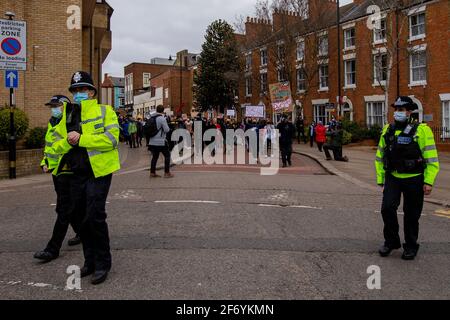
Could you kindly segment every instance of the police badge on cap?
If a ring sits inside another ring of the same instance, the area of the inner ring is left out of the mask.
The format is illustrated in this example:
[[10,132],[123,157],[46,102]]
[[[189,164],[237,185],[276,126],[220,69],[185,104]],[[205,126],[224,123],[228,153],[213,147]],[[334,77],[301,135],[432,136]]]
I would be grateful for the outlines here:
[[82,87],[86,87],[90,89],[95,91],[95,94],[97,94],[97,90],[94,85],[91,75],[88,73],[83,71],[79,71],[75,73],[74,73],[71,80],[71,86],[69,87],[69,91],[73,93],[73,89]]
[[404,96],[400,96],[392,106],[394,108],[405,108],[409,111],[419,110],[418,109],[418,105],[415,103],[413,101],[410,97]]
[[52,97],[49,102],[44,105],[51,107],[60,106],[65,102],[68,103],[71,103],[70,99],[68,97],[61,95],[56,95]]

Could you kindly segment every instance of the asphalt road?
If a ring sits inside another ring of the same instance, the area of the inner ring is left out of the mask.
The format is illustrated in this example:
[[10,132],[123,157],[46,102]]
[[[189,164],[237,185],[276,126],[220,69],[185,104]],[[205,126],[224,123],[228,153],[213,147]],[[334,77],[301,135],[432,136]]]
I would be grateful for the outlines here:
[[[401,261],[401,250],[385,260],[377,255],[377,250],[382,241],[382,223],[379,211],[382,194],[361,188],[336,176],[327,175],[320,167],[309,159],[295,156],[293,168],[283,170],[275,177],[261,176],[251,167],[232,170],[228,167],[186,166],[174,168],[175,179],[149,179],[148,172],[141,170],[148,160],[145,151],[122,151],[123,171],[114,177],[107,207],[114,267],[107,282],[99,286],[91,285],[88,278],[82,280],[82,290],[65,290],[67,278],[66,270],[69,265],[83,265],[81,247],[69,248],[64,246],[60,258],[48,264],[41,264],[33,260],[33,253],[44,248],[53,228],[55,195],[49,177],[38,183],[0,189],[0,299],[289,299],[450,299],[450,218],[434,215],[438,207],[426,204],[421,224],[421,252],[414,262]],[[374,265],[381,268],[381,290],[367,289],[368,267]]]

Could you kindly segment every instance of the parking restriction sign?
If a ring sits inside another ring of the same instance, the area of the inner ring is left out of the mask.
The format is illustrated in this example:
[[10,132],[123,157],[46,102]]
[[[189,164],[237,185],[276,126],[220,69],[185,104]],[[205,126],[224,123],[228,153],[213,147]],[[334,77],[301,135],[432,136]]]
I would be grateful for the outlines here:
[[26,33],[26,21],[21,21],[0,19],[0,69],[9,70],[26,70],[27,60]]

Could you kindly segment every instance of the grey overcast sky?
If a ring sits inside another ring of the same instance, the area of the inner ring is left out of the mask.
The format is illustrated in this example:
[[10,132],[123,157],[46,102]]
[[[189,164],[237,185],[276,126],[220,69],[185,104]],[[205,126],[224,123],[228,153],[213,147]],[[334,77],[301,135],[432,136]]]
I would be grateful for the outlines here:
[[[103,66],[103,72],[115,76],[123,77],[123,67],[133,62],[147,62],[156,57],[166,58],[185,48],[194,53],[200,53],[207,26],[216,19],[224,19],[233,25],[238,15],[249,16],[254,16],[256,0],[127,0],[107,0],[114,9],[111,25],[113,36],[113,48]],[[351,3],[351,0],[341,0],[343,4]]]

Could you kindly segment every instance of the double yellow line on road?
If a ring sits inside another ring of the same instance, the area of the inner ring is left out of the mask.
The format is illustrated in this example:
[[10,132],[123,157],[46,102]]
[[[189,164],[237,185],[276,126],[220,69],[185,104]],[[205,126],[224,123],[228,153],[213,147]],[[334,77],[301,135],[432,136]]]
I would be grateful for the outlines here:
[[443,210],[439,210],[435,211],[434,215],[437,216],[445,218],[450,219],[450,210],[446,210],[442,209]]

